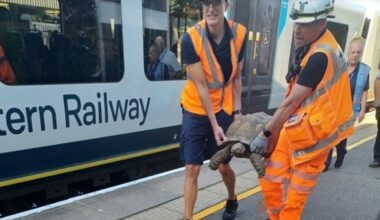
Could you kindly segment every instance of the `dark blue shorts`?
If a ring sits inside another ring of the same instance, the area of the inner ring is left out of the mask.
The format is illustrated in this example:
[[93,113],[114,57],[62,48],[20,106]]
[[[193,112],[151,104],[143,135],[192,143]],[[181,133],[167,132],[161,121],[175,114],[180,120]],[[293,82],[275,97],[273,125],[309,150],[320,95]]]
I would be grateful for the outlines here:
[[[181,136],[180,157],[181,161],[185,164],[197,164],[202,165],[204,160],[209,158],[220,149],[217,145],[211,125],[208,116],[203,116],[191,113],[183,109],[183,116]],[[223,111],[219,111],[221,112],[216,113],[216,118],[220,127],[221,126],[225,133],[227,129],[233,120],[233,116],[229,115]],[[228,164],[232,157],[230,157],[222,163]]]

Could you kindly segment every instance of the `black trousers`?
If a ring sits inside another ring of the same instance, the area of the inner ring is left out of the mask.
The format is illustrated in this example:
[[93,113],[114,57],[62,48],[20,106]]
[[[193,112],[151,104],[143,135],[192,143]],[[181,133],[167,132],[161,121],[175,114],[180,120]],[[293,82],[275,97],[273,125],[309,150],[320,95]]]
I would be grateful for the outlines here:
[[378,128],[377,133],[376,141],[374,147],[373,152],[374,150],[374,160],[380,162],[380,107],[378,107],[376,108],[376,112],[377,128]]
[[[337,151],[337,158],[341,158],[343,162],[344,157],[347,152],[346,146],[347,144],[347,139],[348,138],[344,139],[339,143],[335,146]],[[330,166],[332,158],[333,150],[332,148],[331,151],[329,153],[328,157],[325,162],[325,166],[328,167]]]

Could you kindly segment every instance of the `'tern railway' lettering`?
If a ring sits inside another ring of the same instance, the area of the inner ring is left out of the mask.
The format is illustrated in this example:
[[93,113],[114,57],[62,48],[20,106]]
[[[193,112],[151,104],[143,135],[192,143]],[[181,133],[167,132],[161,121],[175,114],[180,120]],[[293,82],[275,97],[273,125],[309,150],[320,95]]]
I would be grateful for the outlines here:
[[149,107],[150,102],[150,98],[147,99],[145,104],[143,99],[134,99],[136,98],[121,100],[109,101],[107,97],[107,93],[103,93],[103,98],[100,93],[97,93],[97,98],[99,99],[97,103],[88,102],[84,102],[76,95],[72,94],[68,94],[63,96],[65,116],[65,123],[66,127],[70,127],[71,123],[75,123],[79,126],[87,125],[85,126],[101,123],[107,123],[110,121],[126,120],[127,118],[130,120],[139,120],[139,126],[143,125],[145,122]]
[[[109,100],[106,92],[101,93],[97,93],[97,100],[94,102],[82,100],[77,94],[63,94],[64,120],[66,128],[74,126],[89,126],[97,124],[116,122],[116,121],[135,120],[142,126],[145,122],[148,114],[150,102],[150,96],[146,99],[138,98],[133,98],[121,100]],[[32,133],[38,131],[46,131],[47,129],[56,130],[59,126],[58,122],[62,121],[57,119],[56,109],[51,105],[46,105],[42,106],[37,106],[21,108],[9,107],[8,109],[0,108],[0,136],[5,136],[9,134],[18,135],[24,133]]]
[[[41,131],[46,131],[46,121],[50,122],[53,129],[57,129],[57,120],[56,113],[53,107],[49,105],[44,106],[34,107],[26,107],[25,110],[13,107],[4,112],[3,109],[0,109],[0,118],[4,113],[6,125],[7,130],[2,129],[3,126],[0,126],[0,136],[6,136],[8,131],[13,134],[21,134],[26,130],[30,133],[34,131],[36,125],[39,121],[39,126]],[[0,124],[3,122],[0,120]]]

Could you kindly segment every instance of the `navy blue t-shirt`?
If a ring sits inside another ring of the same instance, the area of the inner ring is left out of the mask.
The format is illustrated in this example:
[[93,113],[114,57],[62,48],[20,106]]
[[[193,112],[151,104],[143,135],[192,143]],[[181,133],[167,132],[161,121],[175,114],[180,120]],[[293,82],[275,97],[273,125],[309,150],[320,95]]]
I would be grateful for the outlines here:
[[327,68],[328,59],[326,55],[322,52],[318,52],[312,55],[311,55],[308,61],[305,66],[302,70],[300,74],[298,79],[297,84],[310,88],[315,89],[318,85],[324,76],[324,74]]
[[[316,52],[310,56],[307,62],[299,74],[299,77],[297,81],[297,84],[310,88],[315,89],[323,78],[327,68],[328,60],[327,56],[321,52]],[[300,64],[302,60],[309,50],[312,43],[313,43],[319,39],[325,34],[326,30],[324,30],[314,41],[307,45],[300,47],[295,50],[295,60],[299,62],[298,64]]]
[[[225,83],[229,80],[232,71],[231,54],[230,41],[233,36],[232,32],[229,26],[227,21],[225,20],[226,31],[220,43],[216,44],[209,32],[209,31],[206,25],[206,31],[208,39],[211,45],[213,51],[217,60],[223,71],[224,79]],[[200,57],[197,54],[189,34],[186,32],[183,36],[181,42],[181,46],[182,62],[187,65],[196,63],[200,61]],[[246,45],[247,36],[246,35],[243,44],[238,56],[238,62],[242,61],[244,57]]]

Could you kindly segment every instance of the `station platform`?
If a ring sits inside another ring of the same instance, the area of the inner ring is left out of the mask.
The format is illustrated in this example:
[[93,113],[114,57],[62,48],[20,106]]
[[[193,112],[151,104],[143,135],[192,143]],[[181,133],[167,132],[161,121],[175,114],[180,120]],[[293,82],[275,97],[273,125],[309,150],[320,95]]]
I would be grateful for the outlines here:
[[[183,219],[183,194],[184,170],[182,168],[143,179],[80,196],[56,203],[3,218],[12,219],[35,220],[39,219],[70,220],[96,219],[109,220],[123,219],[132,220],[161,219]],[[303,219],[380,219],[379,213],[380,209],[380,169],[369,168],[368,164],[373,158],[373,146],[377,130],[374,112],[369,112],[363,122],[355,124],[356,129],[354,135],[348,139],[348,153],[341,169],[334,169],[332,165],[329,171],[321,175],[317,186],[313,192],[305,209]],[[257,176],[248,160],[235,158],[230,162],[237,176],[236,187],[239,204],[238,213],[236,219],[266,219],[265,209]],[[195,214],[194,219],[222,219],[226,196],[226,191],[218,172],[209,170],[207,161],[202,167],[199,179],[199,188],[198,197],[195,207]]]

